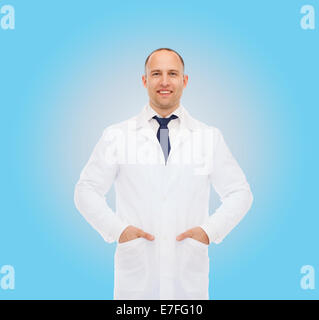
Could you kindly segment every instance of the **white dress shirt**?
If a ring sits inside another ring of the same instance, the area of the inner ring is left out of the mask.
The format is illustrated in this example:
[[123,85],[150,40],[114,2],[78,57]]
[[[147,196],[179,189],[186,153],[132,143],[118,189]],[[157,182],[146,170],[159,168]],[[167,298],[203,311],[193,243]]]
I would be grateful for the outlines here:
[[[174,144],[176,136],[177,133],[180,127],[180,123],[183,119],[183,116],[182,107],[180,106],[167,116],[164,118],[169,118],[173,114],[179,117],[175,119],[173,119],[169,122],[167,126],[169,130],[169,139],[171,144]],[[146,106],[146,116],[149,122],[155,133],[156,135],[160,126],[157,120],[153,118],[155,115],[162,119],[163,117],[156,112],[148,103]]]

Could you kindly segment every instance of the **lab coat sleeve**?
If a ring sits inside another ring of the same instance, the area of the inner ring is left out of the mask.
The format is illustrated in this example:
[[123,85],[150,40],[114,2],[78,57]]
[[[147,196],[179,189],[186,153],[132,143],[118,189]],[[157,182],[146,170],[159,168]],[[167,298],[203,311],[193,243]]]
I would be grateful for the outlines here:
[[118,240],[122,232],[128,225],[117,216],[107,204],[105,197],[116,177],[119,167],[114,157],[115,145],[115,137],[112,138],[108,128],[104,130],[102,136],[96,145],[87,163],[80,174],[80,178],[75,187],[74,200],[76,207],[88,222],[103,238],[106,242],[111,243]]
[[219,196],[222,203],[214,213],[208,217],[207,221],[201,226],[207,234],[209,238],[209,242],[217,244],[221,242],[240,221],[245,215],[251,207],[253,200],[253,196],[250,187],[242,170],[228,148],[219,129],[214,128],[213,141],[213,152],[212,157],[213,161],[209,177],[211,183]]

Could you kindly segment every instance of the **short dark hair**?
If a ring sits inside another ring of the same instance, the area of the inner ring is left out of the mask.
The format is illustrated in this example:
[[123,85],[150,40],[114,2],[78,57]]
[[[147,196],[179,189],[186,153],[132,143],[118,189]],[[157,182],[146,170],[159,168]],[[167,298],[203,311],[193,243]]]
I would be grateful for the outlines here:
[[144,67],[144,68],[146,72],[146,66],[152,54],[156,52],[164,50],[168,51],[173,52],[178,55],[178,56],[182,63],[183,67],[184,70],[185,66],[184,61],[183,59],[179,53],[172,49],[168,48],[161,48],[157,49],[151,52],[146,59]]

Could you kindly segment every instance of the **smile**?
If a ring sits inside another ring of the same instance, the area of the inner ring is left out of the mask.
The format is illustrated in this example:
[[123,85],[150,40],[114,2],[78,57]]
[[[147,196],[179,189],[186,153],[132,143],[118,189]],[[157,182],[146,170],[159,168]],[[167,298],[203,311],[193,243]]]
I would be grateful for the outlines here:
[[168,96],[174,91],[166,90],[160,90],[156,92],[158,93],[158,94],[162,96]]

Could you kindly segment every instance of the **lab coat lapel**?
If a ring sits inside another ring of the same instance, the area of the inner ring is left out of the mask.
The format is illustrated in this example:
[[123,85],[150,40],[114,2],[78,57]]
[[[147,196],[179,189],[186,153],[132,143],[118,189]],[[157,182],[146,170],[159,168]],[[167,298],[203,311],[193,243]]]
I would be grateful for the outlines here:
[[176,137],[176,140],[172,142],[170,154],[176,153],[181,146],[192,137],[192,132],[197,129],[197,125],[195,120],[192,118],[184,107],[182,107],[182,111],[183,115],[181,120],[180,127],[179,131]]
[[[195,119],[191,117],[185,108],[182,106],[182,117],[180,127],[175,140],[171,142],[171,149],[170,154],[176,152],[182,145],[186,141],[191,138],[191,132],[197,129],[197,124]],[[157,138],[146,116],[146,111],[145,113],[146,106],[144,106],[143,110],[137,115],[136,120],[136,128],[141,135],[157,145],[160,146]]]
[[136,128],[137,132],[143,136],[145,138],[149,140],[153,143],[158,144],[158,141],[156,136],[147,118],[146,117],[146,111],[145,113],[146,106],[144,106],[143,110],[137,115],[136,120]]
[[171,146],[170,155],[176,152],[181,147],[183,143],[191,137],[191,135],[190,130],[186,127],[184,125],[182,121],[181,124],[180,128],[176,137],[176,140],[171,142]]

